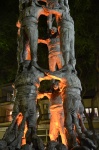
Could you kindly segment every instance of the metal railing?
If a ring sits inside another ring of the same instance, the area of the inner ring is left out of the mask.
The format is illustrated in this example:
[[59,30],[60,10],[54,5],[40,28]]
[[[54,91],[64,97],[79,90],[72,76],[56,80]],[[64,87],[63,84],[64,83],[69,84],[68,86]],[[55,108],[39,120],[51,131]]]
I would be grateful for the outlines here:
[[43,128],[45,129],[39,128],[37,130],[37,135],[43,140],[45,144],[49,141],[49,129],[47,129]]

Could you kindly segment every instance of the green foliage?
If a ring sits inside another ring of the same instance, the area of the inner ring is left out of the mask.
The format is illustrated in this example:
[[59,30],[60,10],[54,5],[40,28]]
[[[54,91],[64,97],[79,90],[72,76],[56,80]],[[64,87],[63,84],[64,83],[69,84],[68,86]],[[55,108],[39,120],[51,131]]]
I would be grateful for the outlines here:
[[99,44],[96,43],[97,39],[99,40],[99,20],[98,22],[99,14],[99,8],[98,10],[99,5],[99,1],[97,0],[73,0],[75,1],[70,0],[70,8],[71,16],[73,17],[75,25],[75,50],[77,63],[76,67],[82,83],[87,90],[89,90],[95,87],[97,83],[97,79],[96,62],[96,53],[98,50]]

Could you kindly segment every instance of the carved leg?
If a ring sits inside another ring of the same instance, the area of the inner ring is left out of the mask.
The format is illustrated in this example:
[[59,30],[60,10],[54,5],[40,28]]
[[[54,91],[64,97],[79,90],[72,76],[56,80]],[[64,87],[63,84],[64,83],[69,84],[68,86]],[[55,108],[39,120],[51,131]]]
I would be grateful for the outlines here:
[[37,62],[37,51],[38,37],[38,31],[36,23],[35,25],[25,27],[25,31],[28,37],[29,42],[30,46],[31,58],[31,63],[35,62],[36,64]]
[[56,70],[56,56],[51,56],[53,57],[49,56],[49,70],[53,72],[54,71]]
[[62,54],[58,54],[60,55],[57,55],[57,63],[58,69],[60,69],[64,66],[64,62]]

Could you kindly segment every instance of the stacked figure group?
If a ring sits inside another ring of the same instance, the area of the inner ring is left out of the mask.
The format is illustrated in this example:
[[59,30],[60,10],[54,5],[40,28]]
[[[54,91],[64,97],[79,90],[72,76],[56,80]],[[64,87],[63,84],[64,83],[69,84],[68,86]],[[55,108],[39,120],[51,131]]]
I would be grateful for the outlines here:
[[[14,84],[15,90],[16,92],[15,97],[15,101],[13,111],[13,120],[11,124],[7,130],[1,142],[2,148],[5,144],[6,149],[15,150],[17,149],[22,150],[44,150],[45,148],[43,143],[41,139],[37,135],[37,127],[36,110],[37,100],[41,99],[45,96],[49,99],[50,103],[50,127],[49,131],[50,143],[47,147],[48,150],[57,149],[61,148],[62,149],[70,149],[79,146],[83,146],[81,141],[85,141],[90,144],[92,149],[97,149],[91,139],[90,141],[91,132],[88,132],[84,125],[83,120],[83,113],[84,109],[81,100],[81,92],[82,90],[81,83],[77,75],[77,71],[75,69],[76,61],[75,56],[74,43],[75,39],[74,22],[70,15],[70,11],[68,3],[68,0],[19,0],[19,17],[18,21],[16,25],[18,27],[17,40],[18,45],[17,50],[17,54],[18,68],[17,73]],[[37,52],[39,42],[47,45],[48,52],[49,68],[50,69],[46,70],[38,65]],[[39,18],[42,14],[47,17],[47,25],[48,37],[47,39],[39,38],[38,31],[38,26]],[[52,80],[52,84],[51,88],[49,92],[39,93],[40,82],[44,80]],[[56,141],[60,133],[62,143],[61,145]]]

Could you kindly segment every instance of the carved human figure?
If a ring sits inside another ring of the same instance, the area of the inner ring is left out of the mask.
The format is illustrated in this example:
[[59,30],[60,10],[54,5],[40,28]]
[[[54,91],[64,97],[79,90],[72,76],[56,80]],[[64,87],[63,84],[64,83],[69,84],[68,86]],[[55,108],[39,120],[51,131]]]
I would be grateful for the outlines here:
[[[25,66],[23,67],[27,67],[31,59],[30,49],[30,45],[28,39],[25,43],[24,39],[23,28],[21,25],[21,21],[22,13],[23,9],[24,9],[29,6],[30,6],[31,2],[31,0],[19,0],[19,19],[16,24],[17,28],[18,26],[17,41],[17,46],[18,44],[17,49],[17,57],[18,67],[18,71],[19,73],[22,69],[23,65]],[[26,61],[28,60],[29,62]]]
[[81,97],[80,94],[82,89],[80,81],[76,74],[73,72],[71,71],[74,71],[72,66],[71,65],[67,65],[63,70],[61,68],[61,71],[56,71],[52,73],[51,72],[49,76],[53,77],[55,79],[60,80],[62,84],[63,84],[63,83],[68,85],[66,89],[66,91],[64,91],[64,101],[63,103],[65,115],[65,126],[67,129],[70,136],[73,137],[73,145],[76,145],[77,144],[76,140],[76,136],[75,135],[72,127],[74,123],[77,132],[81,137],[82,133],[81,128],[79,124],[77,115],[79,107],[79,101],[81,101]]
[[60,37],[61,49],[63,53],[65,64],[66,65],[70,63],[75,69],[76,61],[75,57],[74,42],[75,41],[74,34],[75,34],[74,29],[74,22],[72,18],[69,13],[67,13],[64,11],[62,15],[62,19],[61,17],[59,28],[60,28]]
[[[26,51],[26,43],[28,43],[29,42],[31,58],[31,65],[33,65],[37,66],[37,51],[38,35],[38,20],[40,15],[43,15],[48,16],[50,14],[54,14],[58,16],[61,16],[61,12],[57,10],[47,8],[46,6],[40,6],[37,1],[37,0],[33,1],[26,2],[28,1],[26,1],[22,2],[20,9],[21,8],[19,19],[19,20],[21,23],[21,28],[22,38],[21,38],[23,42],[22,42],[21,46],[23,43],[23,49],[21,48],[20,52],[22,56],[23,60],[23,64],[25,65],[25,62],[28,63],[26,62],[28,61],[24,61],[24,59],[26,60],[27,56],[24,56],[28,54],[23,52]],[[22,62],[22,61],[20,62],[21,64]],[[20,2],[21,4],[21,1]]]
[[[66,65],[69,63],[71,63],[71,66],[72,64],[75,69],[76,61],[75,57],[74,44],[74,22],[71,16],[70,17],[69,9],[68,0],[60,0],[59,3],[59,4],[62,9],[57,10],[57,9],[54,10],[60,11],[61,15],[62,16],[60,16],[56,14],[55,15],[56,22],[58,29],[58,30],[60,34],[60,38],[61,50],[62,50],[65,62],[65,66]],[[48,24],[49,29],[51,29],[51,28],[53,24],[53,17],[54,16],[50,15],[49,14],[47,22]]]
[[43,43],[47,45],[48,46],[49,56],[48,55],[49,61],[49,69],[50,71],[54,71],[58,68],[59,69],[61,69],[64,64],[63,55],[62,57],[62,52],[60,50],[60,40],[58,32],[56,27],[52,27],[51,29],[51,33],[49,39],[44,40],[42,39],[38,39],[38,43]]
[[21,52],[22,50],[24,55],[25,54],[28,55],[25,53],[23,52],[26,50],[26,44],[29,43],[30,49],[31,59],[31,63],[32,65],[36,63],[37,63],[37,51],[38,35],[38,19],[40,15],[44,15],[46,16],[50,13],[46,10],[48,9],[43,9],[43,8],[37,5],[37,1],[36,0],[34,1],[30,1],[32,2],[23,1],[25,2],[21,5],[23,6],[21,11],[20,12],[19,20],[21,23],[22,36],[23,40],[22,43],[23,41],[23,51],[21,48]]
[[32,136],[36,134],[36,104],[37,95],[39,86],[40,86],[40,81],[44,80],[45,79],[50,79],[48,78],[47,77],[46,75],[44,79],[44,73],[43,73],[35,68],[35,67],[31,66],[33,67],[29,70],[24,69],[26,70],[24,70],[16,76],[15,83],[15,87],[17,91],[16,95],[15,102],[13,110],[13,119],[16,118],[17,115],[20,111],[23,115],[26,114],[26,119],[28,130],[26,136],[29,137],[27,136]]
[[[61,51],[62,51],[65,63],[65,65],[69,64],[70,63],[75,69],[76,61],[75,57],[74,44],[75,39],[74,36],[74,22],[71,16],[70,17],[69,8],[68,1],[60,0],[59,5],[60,3],[61,8],[59,9],[55,8],[53,9],[57,10],[57,12],[59,11],[61,15],[55,14],[55,20],[57,25],[58,31],[60,34],[60,43]],[[48,16],[47,25],[48,23],[48,27],[50,30],[53,25],[53,18],[54,18],[52,14]]]
[[64,122],[64,113],[63,106],[62,97],[61,95],[62,89],[60,89],[59,80],[58,82],[54,82],[53,86],[52,87],[52,92],[43,93],[39,93],[37,98],[39,99],[44,97],[44,96],[48,97],[48,98],[50,102],[50,123],[49,136],[51,141],[57,141],[57,139],[59,135],[59,133],[60,133],[62,141],[62,142],[66,147],[67,145],[67,141],[65,133]]

